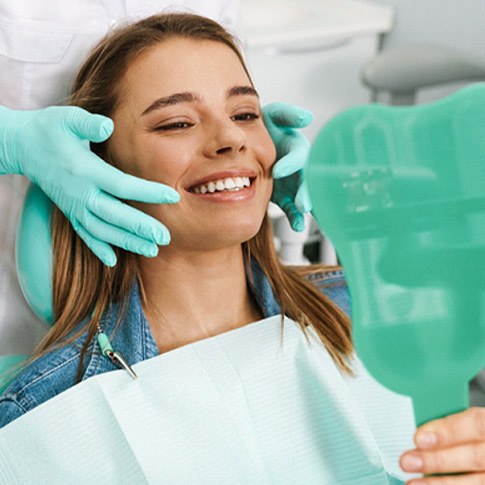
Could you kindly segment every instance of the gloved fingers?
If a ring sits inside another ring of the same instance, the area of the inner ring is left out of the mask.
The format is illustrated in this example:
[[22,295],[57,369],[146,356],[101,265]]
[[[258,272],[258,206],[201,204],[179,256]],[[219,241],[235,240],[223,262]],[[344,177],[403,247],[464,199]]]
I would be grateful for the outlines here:
[[156,219],[133,207],[105,193],[98,193],[88,204],[88,209],[100,219],[106,223],[117,227],[127,232],[140,237],[146,240],[162,245],[168,244],[170,240],[170,234],[166,227]]
[[309,155],[310,149],[310,142],[302,133],[292,130],[292,133],[285,136],[284,144],[281,158],[276,163],[273,168],[272,173],[273,177],[278,179],[292,174],[303,168]]
[[103,142],[111,136],[114,128],[114,123],[110,118],[97,114],[92,114],[82,108],[76,107],[62,107],[65,126],[75,135],[82,139],[98,143]]
[[99,240],[94,237],[87,231],[84,228],[78,221],[72,223],[74,229],[79,236],[85,243],[88,247],[95,255],[101,262],[107,266],[111,267],[115,266],[117,260],[116,255],[114,251],[109,245],[104,242]]
[[266,121],[269,119],[275,124],[282,127],[301,128],[308,126],[313,119],[313,114],[309,111],[303,108],[286,103],[278,102],[276,103],[270,103],[262,108],[263,114]]
[[285,212],[292,228],[296,232],[300,232],[304,231],[305,227],[305,220],[304,215],[297,210],[294,205],[292,208]]
[[102,220],[93,213],[87,212],[84,216],[82,224],[92,237],[98,240],[121,248],[128,251],[148,257],[155,257],[158,253],[158,247],[156,243],[138,236],[119,227],[109,224]]
[[172,188],[163,184],[143,179],[127,174],[116,168],[106,163],[104,163],[96,177],[98,188],[118,198],[148,203],[177,203],[180,199],[180,195]]
[[293,200],[289,196],[285,196],[277,203],[280,207],[285,213],[289,221],[290,225],[295,232],[302,232],[305,228],[305,222],[303,214],[297,209]]
[[311,211],[313,207],[312,204],[307,186],[305,182],[303,181],[300,186],[297,192],[295,199],[295,205],[299,212],[303,213],[307,213]]

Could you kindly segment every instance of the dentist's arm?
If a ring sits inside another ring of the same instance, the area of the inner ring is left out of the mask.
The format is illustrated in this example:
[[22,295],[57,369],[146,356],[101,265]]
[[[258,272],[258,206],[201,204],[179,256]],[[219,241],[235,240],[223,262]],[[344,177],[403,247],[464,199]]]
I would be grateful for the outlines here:
[[91,152],[89,142],[103,142],[112,135],[113,123],[109,118],[91,114],[81,108],[65,106],[32,111],[18,111],[0,107],[0,174],[23,174],[42,189],[45,193],[62,211],[70,221],[77,233],[104,264],[112,267],[116,262],[116,256],[110,244],[146,256],[156,256],[159,244],[168,244],[170,237],[168,230],[160,222],[136,209],[121,202],[118,198],[149,203],[173,203],[179,200],[177,192],[167,186],[125,174],[102,160]]
[[304,214],[312,209],[311,203],[302,177],[303,167],[308,157],[310,146],[308,139],[300,132],[300,128],[304,128],[310,124],[313,118],[311,113],[299,107],[284,103],[273,103],[263,107],[263,113],[266,126],[277,150],[277,162],[273,168],[274,186],[272,197],[272,201],[278,205],[286,214],[293,230],[300,232],[304,230]]

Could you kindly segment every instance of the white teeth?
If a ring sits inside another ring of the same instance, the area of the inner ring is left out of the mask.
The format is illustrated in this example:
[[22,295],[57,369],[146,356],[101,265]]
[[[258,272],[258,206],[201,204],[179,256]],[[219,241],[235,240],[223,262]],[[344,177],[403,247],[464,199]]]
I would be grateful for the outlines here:
[[229,178],[224,181],[224,185],[225,189],[229,190],[232,189],[236,188],[236,183],[233,179]]
[[194,193],[198,194],[213,193],[217,191],[238,191],[242,189],[251,185],[250,177],[237,177],[233,178],[229,177],[228,178],[211,181],[206,184],[202,184],[192,189]]

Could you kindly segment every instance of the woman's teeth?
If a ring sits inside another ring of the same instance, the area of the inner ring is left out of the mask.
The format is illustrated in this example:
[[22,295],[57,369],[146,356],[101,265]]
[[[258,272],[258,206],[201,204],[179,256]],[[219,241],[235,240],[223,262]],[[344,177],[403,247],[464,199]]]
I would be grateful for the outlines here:
[[249,177],[236,177],[234,178],[227,178],[209,182],[205,184],[202,184],[193,188],[192,191],[197,194],[213,193],[219,191],[239,191],[245,187],[249,187],[251,183]]

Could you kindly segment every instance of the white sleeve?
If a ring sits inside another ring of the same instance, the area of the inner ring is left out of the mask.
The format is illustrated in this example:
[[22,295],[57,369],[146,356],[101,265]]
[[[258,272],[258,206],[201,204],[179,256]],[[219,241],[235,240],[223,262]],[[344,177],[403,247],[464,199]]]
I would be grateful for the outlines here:
[[181,0],[177,1],[161,0],[146,0],[138,2],[126,2],[119,0],[70,0],[68,10],[63,6],[61,1],[45,0],[17,0],[13,2],[0,2],[0,72],[9,74],[0,76],[0,104],[15,109],[36,109],[55,104],[64,104],[68,98],[73,77],[89,50],[104,36],[111,26],[128,19],[133,20],[169,10],[188,10],[211,18],[219,22],[233,34],[241,39],[240,12],[240,0]]
[[[176,2],[165,2],[158,0],[153,0],[152,10],[150,13],[146,5],[144,14],[171,11],[182,11],[189,12],[208,17],[219,23],[233,35],[240,39],[242,32],[240,18],[240,0],[211,0],[210,2],[206,0],[180,0]],[[159,8],[156,12],[153,8],[158,4]]]
[[240,19],[241,15],[240,8],[240,0],[228,0],[223,2],[222,2],[219,22],[226,28],[235,36],[240,40],[242,40],[242,27]]
[[[111,16],[101,7],[101,0],[70,0],[68,9],[60,0],[17,0],[0,2],[0,105],[15,109],[38,109],[54,104],[64,104],[69,94],[71,81],[75,72],[91,47],[105,34],[110,24]],[[23,200],[27,180],[18,175],[2,175],[0,179],[0,354],[30,354],[49,328],[37,319],[23,298],[16,275],[14,250],[16,227]]]

